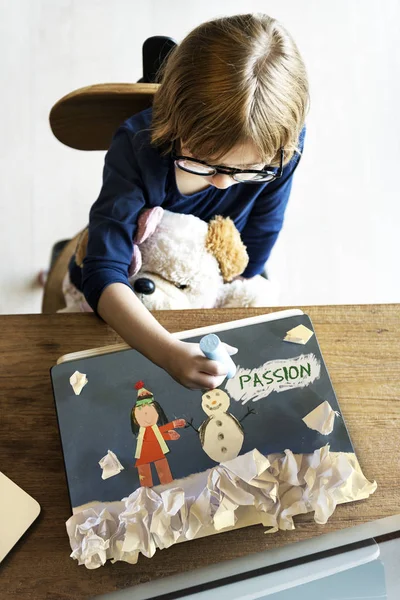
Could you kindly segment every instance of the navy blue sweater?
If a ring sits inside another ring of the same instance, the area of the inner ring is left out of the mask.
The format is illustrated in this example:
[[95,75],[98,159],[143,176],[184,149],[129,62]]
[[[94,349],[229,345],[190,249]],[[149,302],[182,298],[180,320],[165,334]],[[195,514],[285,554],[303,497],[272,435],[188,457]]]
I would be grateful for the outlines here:
[[[282,177],[269,183],[251,184],[240,183],[223,190],[212,186],[188,196],[181,194],[176,185],[174,165],[170,155],[163,156],[158,149],[150,144],[151,108],[131,117],[117,131],[105,158],[102,187],[98,198],[91,208],[89,223],[89,239],[86,257],[82,269],[72,260],[70,264],[71,281],[83,292],[90,306],[96,311],[99,298],[104,289],[112,283],[119,282],[128,285],[128,269],[132,255],[132,241],[135,234],[138,215],[142,209],[158,206],[173,212],[194,215],[208,222],[216,215],[229,216],[235,223],[249,254],[249,263],[242,276],[250,277],[261,273],[282,227],[284,214],[291,190],[293,173],[300,159],[297,153],[285,167]],[[305,129],[299,139],[299,149],[303,148]]]

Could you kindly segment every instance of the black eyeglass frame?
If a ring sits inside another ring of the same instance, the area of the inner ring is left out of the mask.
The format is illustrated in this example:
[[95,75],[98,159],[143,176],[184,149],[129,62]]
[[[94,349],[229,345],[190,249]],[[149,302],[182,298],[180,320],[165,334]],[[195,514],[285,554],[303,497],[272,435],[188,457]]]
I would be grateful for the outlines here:
[[[271,171],[265,168],[269,165],[265,165],[263,170],[247,169],[240,169],[227,167],[219,165],[210,165],[205,161],[191,157],[176,154],[176,147],[174,141],[171,153],[171,157],[177,167],[186,172],[205,177],[210,177],[216,174],[225,174],[230,176],[240,183],[269,183],[281,177],[283,173],[284,149],[282,146],[280,149],[280,165],[277,172]],[[184,160],[197,163],[206,166],[214,171],[213,173],[205,174],[196,173],[176,163],[180,160]],[[265,181],[255,180],[236,180],[235,175],[242,173],[249,173],[260,174],[272,177],[272,178]]]

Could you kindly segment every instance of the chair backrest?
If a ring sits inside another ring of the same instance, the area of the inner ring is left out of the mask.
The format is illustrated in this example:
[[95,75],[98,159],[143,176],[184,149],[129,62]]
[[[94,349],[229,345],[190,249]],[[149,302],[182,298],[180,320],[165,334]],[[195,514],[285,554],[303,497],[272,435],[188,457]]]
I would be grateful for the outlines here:
[[109,148],[112,137],[116,130],[122,122],[134,114],[151,106],[154,95],[160,85],[152,83],[116,83],[93,85],[78,89],[61,98],[53,107],[50,113],[50,125],[53,133],[58,140],[66,145],[79,150],[105,150]]

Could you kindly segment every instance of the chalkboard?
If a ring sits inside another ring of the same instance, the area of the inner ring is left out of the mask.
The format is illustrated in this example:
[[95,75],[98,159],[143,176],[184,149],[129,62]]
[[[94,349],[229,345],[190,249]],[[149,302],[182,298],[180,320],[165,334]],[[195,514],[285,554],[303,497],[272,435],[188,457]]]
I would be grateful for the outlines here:
[[[162,408],[169,423],[181,419],[193,425],[176,429],[180,437],[166,442],[169,451],[166,455],[171,472],[175,480],[209,469],[217,464],[202,448],[201,433],[204,441],[204,423],[208,418],[202,407],[203,391],[190,391],[178,384],[165,372],[133,349],[62,363],[50,369],[67,476],[71,505],[75,508],[94,501],[115,501],[127,496],[140,486],[135,454],[138,439],[132,432],[131,414],[138,397],[138,390],[133,386],[140,380]],[[230,405],[226,412],[239,422],[243,434],[240,455],[256,448],[265,455],[290,449],[295,453],[311,453],[329,442],[331,451],[354,452],[342,415],[337,416],[331,435],[323,435],[306,426],[302,418],[326,400],[335,412],[340,410],[315,334],[304,346],[283,341],[287,331],[301,324],[313,330],[312,323],[306,314],[299,315],[252,324],[219,327],[218,335],[222,341],[239,348],[234,358],[239,371],[233,380],[225,380],[220,388],[230,399]],[[124,468],[119,474],[104,480],[98,462],[109,450],[114,452]],[[69,380],[75,370],[86,374],[88,382],[79,396],[75,395]],[[301,375],[306,383],[301,387],[297,386],[296,379]],[[202,334],[184,339],[198,343]],[[154,485],[158,484],[157,473],[152,466]],[[241,387],[248,395],[239,399]],[[249,372],[258,368],[257,377]],[[311,361],[314,370],[309,378]]]

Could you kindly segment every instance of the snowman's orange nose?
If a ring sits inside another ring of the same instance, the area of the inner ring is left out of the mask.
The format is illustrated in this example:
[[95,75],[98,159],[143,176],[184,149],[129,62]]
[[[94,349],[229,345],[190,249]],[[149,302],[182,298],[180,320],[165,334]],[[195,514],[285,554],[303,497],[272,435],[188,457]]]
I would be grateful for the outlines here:
[[217,403],[215,399],[214,401],[211,402],[212,405],[215,405]]

